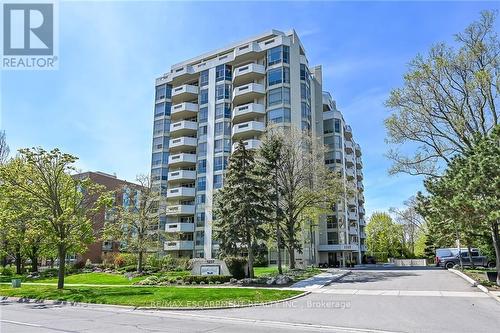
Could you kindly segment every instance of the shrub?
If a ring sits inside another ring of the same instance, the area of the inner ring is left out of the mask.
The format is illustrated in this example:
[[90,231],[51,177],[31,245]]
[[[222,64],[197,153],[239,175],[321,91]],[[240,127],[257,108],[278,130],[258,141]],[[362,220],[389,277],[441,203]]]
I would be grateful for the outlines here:
[[43,278],[52,277],[56,277],[58,274],[58,269],[56,268],[51,268],[44,270],[40,272],[40,277]]
[[119,254],[115,256],[113,261],[115,266],[116,267],[124,267],[126,264],[125,257],[124,259],[123,254]]
[[73,264],[73,268],[76,270],[79,270],[84,268],[85,266],[85,262],[81,260],[78,261],[77,261]]
[[4,276],[12,276],[14,273],[13,269],[10,267],[6,267],[8,266],[4,267],[0,270],[0,274]]
[[114,265],[115,267],[115,260],[118,255],[119,257],[119,254],[115,253],[105,253],[101,255],[102,264],[107,268],[113,268]]
[[255,258],[253,266],[256,267],[266,267],[268,266],[268,262],[267,257],[263,255],[260,255],[256,257]]
[[158,277],[154,276],[150,276],[140,281],[135,283],[137,285],[156,285],[160,282]]
[[131,265],[129,266],[125,266],[120,269],[120,271],[125,272],[133,272],[137,270],[137,266],[135,265]]
[[85,263],[85,268],[88,269],[92,269],[93,267],[92,263],[90,259],[87,259]]
[[126,266],[137,265],[137,255],[132,253],[121,253],[120,256],[124,262],[123,266]]
[[241,279],[245,277],[246,266],[247,262],[246,258],[242,257],[237,257],[234,256],[230,257],[226,257],[224,260],[232,276],[237,279]]

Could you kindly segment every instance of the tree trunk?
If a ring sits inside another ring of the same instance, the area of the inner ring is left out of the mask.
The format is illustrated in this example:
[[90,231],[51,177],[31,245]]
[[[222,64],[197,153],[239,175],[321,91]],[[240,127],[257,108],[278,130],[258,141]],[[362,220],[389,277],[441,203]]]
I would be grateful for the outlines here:
[[289,267],[291,269],[295,269],[295,249],[292,240],[292,243],[291,241],[288,248],[289,254],[289,262],[290,260]]
[[138,256],[137,268],[137,272],[140,273],[142,272],[143,262],[143,251],[139,251]]
[[476,268],[475,267],[473,260],[471,247],[469,243],[467,247],[468,252],[468,256],[470,263],[472,269]]
[[281,247],[281,233],[278,220],[275,222],[277,223],[276,227],[277,245],[277,258],[278,272],[279,274],[283,274],[282,264]]
[[253,265],[254,261],[253,246],[250,236],[247,242],[248,242],[248,277],[250,278],[254,278],[254,272]]
[[15,254],[16,273],[17,274],[22,274],[22,259],[21,255],[20,246],[18,245],[16,245]]
[[32,264],[31,268],[31,272],[38,272],[38,250],[34,250],[33,248],[32,253],[32,255],[30,257]]
[[58,283],[57,288],[59,289],[63,289],[64,287],[65,270],[65,266],[66,262],[65,263],[66,255],[66,250],[64,246],[60,245],[58,248],[58,257],[59,261],[58,274]]
[[495,250],[496,258],[497,279],[496,282],[497,285],[500,286],[500,245],[499,228],[499,224],[498,222],[495,222],[491,223],[491,229],[493,245]]

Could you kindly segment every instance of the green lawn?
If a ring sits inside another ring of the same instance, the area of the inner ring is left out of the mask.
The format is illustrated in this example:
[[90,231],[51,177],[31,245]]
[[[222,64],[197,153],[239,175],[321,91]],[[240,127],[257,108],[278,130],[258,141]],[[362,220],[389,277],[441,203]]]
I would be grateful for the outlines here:
[[[259,277],[264,276],[274,275],[278,274],[278,270],[276,266],[271,266],[267,267],[254,267],[254,273],[255,277]],[[285,267],[283,267],[283,272],[286,272],[288,269]]]
[[22,288],[12,288],[7,285],[0,285],[0,296],[6,296],[29,297],[27,298],[71,301],[102,304],[113,304],[133,306],[185,307],[228,306],[234,304],[248,304],[259,303],[284,299],[302,293],[297,291],[266,289],[226,288],[173,287],[67,287],[60,291],[54,286],[38,286],[23,284]]
[[[107,285],[130,285],[134,283],[143,280],[148,276],[135,277],[129,280],[121,274],[101,273],[84,273],[80,274],[69,275],[65,277],[65,284],[84,284]],[[34,282],[35,283],[52,283],[57,284],[57,277],[52,278],[36,279],[24,283]],[[174,277],[181,276],[190,275],[190,272],[186,271],[181,271],[179,272],[170,272],[160,274],[163,276]]]

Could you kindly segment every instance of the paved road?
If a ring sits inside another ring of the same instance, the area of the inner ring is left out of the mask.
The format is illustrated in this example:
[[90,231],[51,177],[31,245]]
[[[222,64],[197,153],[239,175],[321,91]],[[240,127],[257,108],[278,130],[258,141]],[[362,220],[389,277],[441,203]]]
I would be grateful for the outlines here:
[[314,291],[309,295],[291,302],[267,307],[198,311],[134,311],[127,309],[96,306],[82,307],[69,307],[40,306],[10,303],[1,305],[0,332],[7,332],[195,332],[306,332],[310,331],[345,332],[484,332],[496,332],[500,326],[500,304],[453,274],[445,270],[390,269],[386,270],[358,270],[329,286]]

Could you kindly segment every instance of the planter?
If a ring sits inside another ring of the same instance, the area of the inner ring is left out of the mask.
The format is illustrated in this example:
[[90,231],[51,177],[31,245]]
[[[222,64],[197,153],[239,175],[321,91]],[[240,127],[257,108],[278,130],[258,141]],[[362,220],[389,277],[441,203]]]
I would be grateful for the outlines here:
[[497,272],[486,272],[487,278],[490,282],[494,282],[496,283],[497,276]]
[[20,288],[21,286],[21,279],[12,279],[12,288]]

